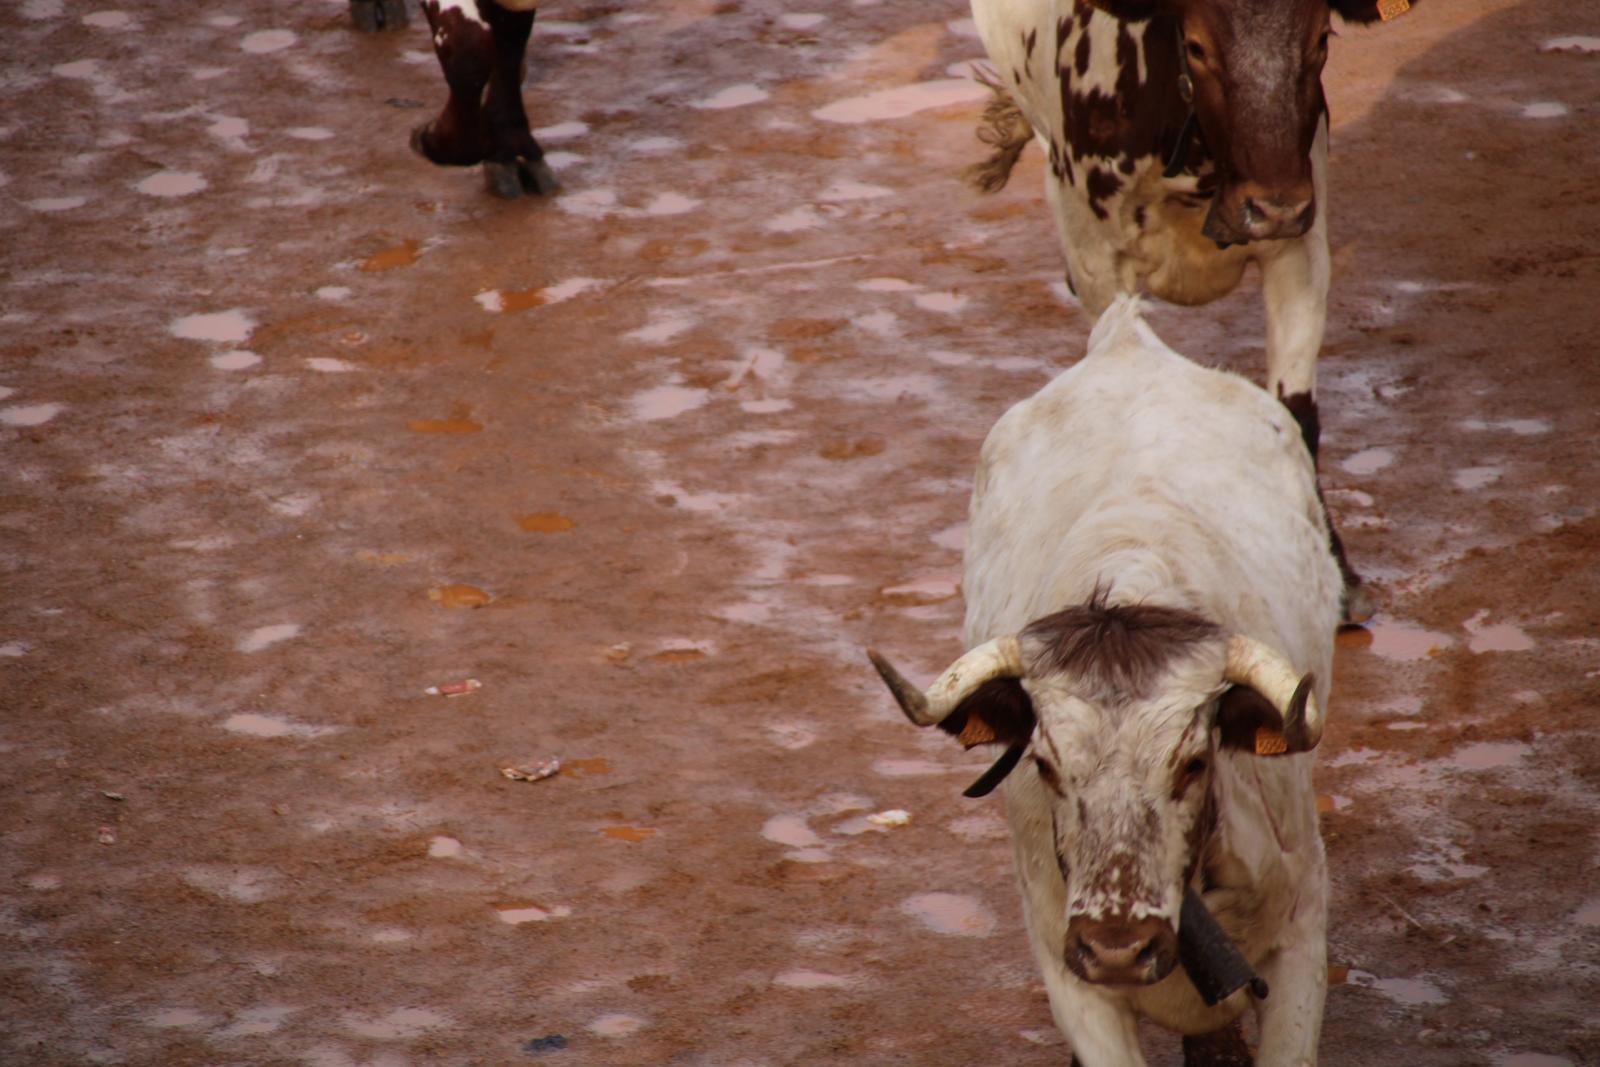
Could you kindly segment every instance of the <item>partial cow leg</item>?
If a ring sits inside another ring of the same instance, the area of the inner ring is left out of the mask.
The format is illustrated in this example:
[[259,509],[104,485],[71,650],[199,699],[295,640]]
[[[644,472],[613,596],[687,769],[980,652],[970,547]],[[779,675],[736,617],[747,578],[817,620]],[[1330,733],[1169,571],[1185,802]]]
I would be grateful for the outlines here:
[[559,183],[543,158],[544,153],[532,135],[522,99],[521,85],[526,51],[536,12],[507,10],[493,0],[482,0],[483,9],[493,31],[494,60],[485,107],[490,141],[485,162],[485,177],[491,192],[498,196],[511,198],[523,191],[548,196],[559,189]]
[[1097,320],[1123,290],[1117,271],[1112,244],[1093,231],[1097,222],[1074,189],[1063,188],[1063,181],[1047,170],[1045,177],[1046,199],[1056,220],[1058,237],[1066,265],[1065,279],[1070,290],[1091,318],[1091,323]]
[[1241,1025],[1237,1021],[1209,1034],[1183,1037],[1184,1067],[1254,1067],[1255,1062],[1245,1041]]
[[489,81],[495,53],[489,25],[477,17],[475,0],[424,0],[421,5],[430,26],[434,48],[450,92],[446,105],[434,120],[412,131],[411,147],[434,164],[452,166],[472,166],[484,160],[489,144],[488,128],[482,103],[484,90]]
[[[1273,254],[1261,259],[1267,328],[1268,388],[1281,400],[1295,418],[1314,463],[1319,459],[1320,422],[1315,394],[1316,364],[1325,331],[1327,296],[1331,273],[1326,231],[1326,191],[1327,123],[1324,117],[1311,153],[1317,207],[1313,226],[1303,237],[1274,245]],[[1360,623],[1371,617],[1375,609],[1371,595],[1350,561],[1324,501],[1331,550],[1339,566],[1344,588],[1342,603],[1345,623]]]

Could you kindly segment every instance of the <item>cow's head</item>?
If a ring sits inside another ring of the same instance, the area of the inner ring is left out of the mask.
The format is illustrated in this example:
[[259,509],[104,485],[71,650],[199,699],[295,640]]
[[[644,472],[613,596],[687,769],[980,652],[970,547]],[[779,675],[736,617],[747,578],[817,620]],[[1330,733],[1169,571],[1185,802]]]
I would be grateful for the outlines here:
[[1214,818],[1211,769],[1220,749],[1244,750],[1264,757],[1309,751],[1321,740],[1322,720],[1309,675],[1299,678],[1280,654],[1250,638],[1229,634],[1193,612],[1148,605],[1107,605],[1100,593],[1088,603],[1037,620],[1020,632],[981,645],[955,661],[925,693],[914,688],[875,652],[868,653],[906,715],[919,726],[938,725],[966,745],[1006,744],[1006,754],[967,794],[985,793],[1020,764],[1016,788],[1049,813],[1067,902],[1064,962],[1080,979],[1101,984],[1149,984],[1163,979],[1177,962],[1177,928],[1184,892],[1196,873]]
[[[1170,76],[1179,79],[1206,145],[1219,170],[1220,183],[1203,232],[1220,243],[1300,237],[1312,226],[1316,208],[1310,152],[1326,109],[1320,78],[1327,57],[1332,13],[1360,23],[1391,16],[1410,7],[1408,0],[1080,0],[1125,20],[1155,20],[1146,32],[1146,48],[1179,57]],[[1171,33],[1170,43],[1151,37]]]

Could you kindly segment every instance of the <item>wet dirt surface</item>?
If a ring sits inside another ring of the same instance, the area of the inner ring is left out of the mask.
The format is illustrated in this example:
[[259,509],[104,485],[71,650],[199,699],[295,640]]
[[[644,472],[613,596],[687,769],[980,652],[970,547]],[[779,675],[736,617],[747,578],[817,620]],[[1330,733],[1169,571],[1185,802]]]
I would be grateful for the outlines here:
[[[567,191],[550,202],[489,200],[474,173],[431,169],[406,151],[407,132],[443,95],[423,29],[361,37],[333,0],[112,10],[74,0],[23,0],[0,13],[0,441],[4,498],[0,822],[0,1063],[74,1065],[1062,1065],[1067,1058],[1026,950],[999,804],[958,796],[982,760],[907,727],[864,662],[871,642],[923,678],[958,652],[961,529],[977,445],[997,415],[1081,354],[1087,323],[1065,293],[1034,152],[1007,192],[984,200],[962,186],[980,97],[963,72],[982,53],[961,4],[672,0],[555,6],[536,29],[527,100]],[[1354,559],[1382,589],[1378,622],[1343,636],[1319,776],[1333,884],[1326,1064],[1541,1067],[1600,1063],[1600,577],[1600,376],[1599,8],[1512,0],[1437,0],[1380,29],[1345,29],[1330,67],[1334,284],[1321,378],[1324,482]],[[1259,299],[1253,282],[1221,305],[1152,311],[1157,330],[1191,357],[1261,375]],[[533,783],[500,773],[555,756],[563,772]],[[1176,1064],[1175,1044],[1150,1034],[1152,1064]],[[470,677],[483,687],[455,698],[423,691]]]

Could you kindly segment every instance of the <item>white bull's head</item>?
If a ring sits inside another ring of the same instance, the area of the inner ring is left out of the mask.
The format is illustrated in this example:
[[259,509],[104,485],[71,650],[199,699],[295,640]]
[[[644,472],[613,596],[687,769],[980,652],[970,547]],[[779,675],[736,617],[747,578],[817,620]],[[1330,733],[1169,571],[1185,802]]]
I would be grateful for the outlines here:
[[1177,962],[1177,929],[1183,895],[1195,874],[1214,820],[1210,770],[1219,748],[1239,749],[1266,757],[1310,751],[1321,740],[1322,714],[1311,694],[1312,676],[1298,677],[1282,655],[1251,638],[1229,634],[1193,612],[1151,605],[1109,605],[1100,596],[973,649],[952,664],[925,692],[914,688],[875,651],[868,654],[908,718],[919,726],[938,725],[966,746],[1003,743],[1007,752],[967,793],[986,794],[1023,761],[1048,804],[1067,901],[1065,963],[1080,979],[1101,984],[1149,984],[1163,979]]

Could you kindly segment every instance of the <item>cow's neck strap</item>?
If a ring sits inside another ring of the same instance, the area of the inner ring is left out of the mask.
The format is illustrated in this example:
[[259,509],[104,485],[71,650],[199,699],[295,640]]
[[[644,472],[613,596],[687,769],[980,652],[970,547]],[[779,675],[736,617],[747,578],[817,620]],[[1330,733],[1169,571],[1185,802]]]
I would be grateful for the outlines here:
[[1194,102],[1194,85],[1188,62],[1187,52],[1184,39],[1182,18],[1174,19],[1175,39],[1179,70],[1177,84],[1180,96],[1186,106],[1186,116],[1171,154],[1167,160],[1163,173],[1164,177],[1170,179],[1179,176],[1187,165],[1191,149],[1198,131],[1198,126]]

